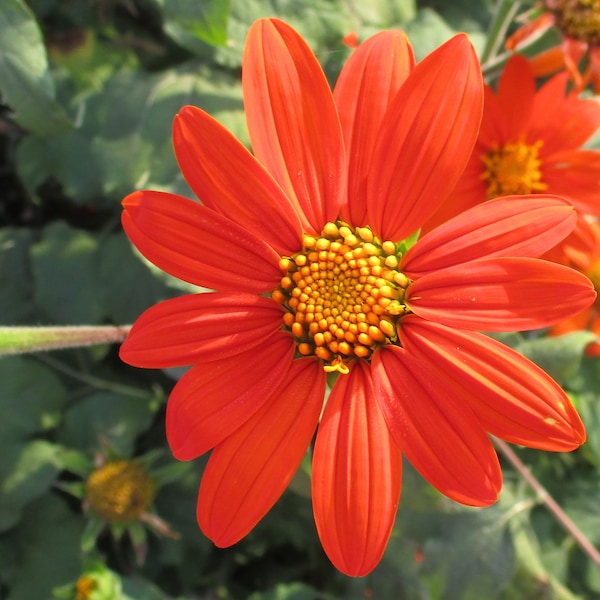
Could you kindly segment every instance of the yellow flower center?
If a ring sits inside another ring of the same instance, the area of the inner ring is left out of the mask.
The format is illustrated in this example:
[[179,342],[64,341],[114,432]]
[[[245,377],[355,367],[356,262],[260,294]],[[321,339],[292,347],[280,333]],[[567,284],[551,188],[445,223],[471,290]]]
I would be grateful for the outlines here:
[[404,301],[405,291],[411,282],[398,268],[400,256],[395,243],[377,239],[368,227],[352,228],[341,222],[326,224],[319,238],[304,235],[304,249],[291,257],[282,258],[280,264],[283,274],[279,288],[272,293],[272,297],[285,307],[284,326],[295,339],[298,356],[315,356],[323,361],[325,372],[348,373],[348,363],[356,358],[369,359],[375,349],[385,344],[397,342],[397,324],[401,316],[410,312]]
[[86,484],[86,501],[92,511],[98,516],[105,519],[111,523],[126,523],[136,520],[147,510],[153,499],[155,490],[155,482],[151,479],[142,465],[134,461],[128,460],[119,460],[109,462],[91,473]]
[[538,156],[539,149],[543,142],[539,141],[531,145],[520,142],[510,142],[501,147],[496,147],[481,157],[484,168],[481,178],[487,186],[487,195],[488,199],[509,195],[529,194],[543,191],[548,187],[542,180],[542,174],[540,169],[541,161]]
[[77,580],[76,587],[76,600],[89,600],[93,591],[97,588],[97,584],[95,580],[87,575],[83,575]]
[[600,43],[600,0],[546,0],[546,8],[556,16],[556,23],[563,33],[574,39],[592,44],[596,44]]

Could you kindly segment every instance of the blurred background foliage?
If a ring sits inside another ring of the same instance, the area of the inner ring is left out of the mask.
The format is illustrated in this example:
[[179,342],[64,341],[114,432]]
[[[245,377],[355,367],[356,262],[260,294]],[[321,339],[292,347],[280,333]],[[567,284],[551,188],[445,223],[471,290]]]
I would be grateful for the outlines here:
[[[218,550],[199,532],[195,519],[196,494],[204,459],[177,464],[169,453],[164,434],[164,404],[178,372],[136,370],[120,363],[115,346],[98,347],[0,359],[0,600],[238,599],[267,600],[398,598],[405,600],[600,599],[600,570],[565,533],[518,474],[505,464],[505,485],[499,503],[485,510],[467,509],[440,496],[407,465],[396,528],[381,565],[362,580],[345,578],[330,565],[319,545],[312,518],[307,471],[302,469],[280,502],[248,537],[231,549]],[[466,31],[480,52],[496,5],[492,0],[368,0],[1,0],[0,7],[0,318],[2,325],[126,324],[155,302],[180,294],[184,285],[155,270],[136,254],[120,229],[120,200],[134,189],[150,188],[190,194],[175,162],[170,139],[171,120],[181,106],[191,103],[206,109],[247,143],[240,83],[241,54],[247,28],[257,17],[278,16],[296,27],[312,46],[332,83],[350,51],[341,40],[352,31],[362,39],[382,28],[399,27],[408,33],[419,59],[458,31]],[[600,545],[600,362],[581,357],[589,338],[579,333],[555,339],[514,335],[502,338],[546,368],[569,391],[588,428],[589,442],[578,452],[561,456],[517,448],[520,457],[596,545]],[[154,483],[149,497],[141,500],[143,514],[129,523],[108,522],[90,509],[89,475],[122,459],[140,465]]]

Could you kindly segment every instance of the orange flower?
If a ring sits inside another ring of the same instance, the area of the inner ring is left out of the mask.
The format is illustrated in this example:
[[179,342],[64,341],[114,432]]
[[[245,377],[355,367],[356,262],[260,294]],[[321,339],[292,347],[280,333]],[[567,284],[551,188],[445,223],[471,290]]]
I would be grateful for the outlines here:
[[[333,94],[314,55],[296,31],[275,18],[257,21],[249,31],[243,60],[243,93],[254,156],[208,113],[185,106],[174,121],[174,146],[182,172],[203,205],[170,193],[138,191],[124,199],[123,225],[130,239],[149,260],[178,278],[218,291],[185,296],[155,305],[138,318],[120,352],[126,363],[151,368],[194,365],[175,386],[167,406],[167,437],[175,457],[186,461],[213,449],[201,482],[197,514],[201,530],[221,548],[235,543],[248,533],[278,499],[296,471],[318,427],[313,454],[312,493],[317,530],[329,558],[344,574],[365,575],[379,563],[392,529],[400,496],[402,453],[439,491],[460,502],[480,507],[495,502],[501,486],[501,469],[486,431],[520,444],[551,450],[572,450],[585,440],[584,426],[561,388],[527,359],[475,330],[499,331],[545,327],[591,304],[595,295],[589,281],[574,270],[535,258],[572,230],[576,215],[565,201],[543,197],[522,202],[499,200],[479,206],[423,237],[407,251],[402,241],[419,228],[450,192],[471,155],[482,112],[482,79],[476,56],[465,35],[456,36],[415,66],[411,47],[402,32],[384,31],[363,42],[346,63]],[[327,372],[338,376],[323,410]]]
[[[506,46],[509,50],[518,48],[529,41],[536,38],[552,27],[557,27],[563,36],[561,45],[553,47],[529,59],[537,77],[546,76],[564,69],[569,73],[577,90],[583,89],[591,82],[596,92],[600,93],[600,0],[545,0],[539,4],[543,7],[541,14],[515,32],[507,41]],[[584,58],[588,60],[582,74],[580,70],[580,63]]]
[[600,105],[594,100],[581,100],[574,92],[566,94],[567,77],[565,73],[557,75],[536,91],[532,69],[524,57],[515,54],[508,62],[499,80],[497,93],[489,86],[485,86],[484,107],[481,129],[470,161],[454,191],[429,224],[430,228],[476,204],[492,198],[514,194],[556,194],[568,200],[578,212],[578,223],[573,234],[545,257],[567,264],[573,252],[589,252],[594,245],[584,214],[600,214],[600,151],[580,148],[595,132],[600,124]]

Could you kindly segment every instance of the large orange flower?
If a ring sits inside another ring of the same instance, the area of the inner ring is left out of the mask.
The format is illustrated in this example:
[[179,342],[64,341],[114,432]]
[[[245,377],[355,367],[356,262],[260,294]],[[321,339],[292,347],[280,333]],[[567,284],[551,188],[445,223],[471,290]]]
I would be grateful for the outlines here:
[[530,66],[524,57],[515,54],[508,62],[500,78],[497,91],[486,85],[481,129],[470,161],[454,191],[427,227],[432,227],[470,207],[489,199],[510,194],[556,194],[568,200],[578,212],[578,223],[573,233],[546,257],[567,264],[573,252],[590,252],[595,243],[584,214],[600,214],[600,152],[581,147],[596,131],[600,123],[600,104],[594,100],[580,99],[576,92],[566,93],[568,74],[558,74],[536,91],[536,81]]
[[509,50],[517,49],[538,37],[552,27],[556,27],[562,35],[562,42],[532,57],[529,61],[537,76],[546,76],[561,70],[567,70],[577,90],[583,89],[591,82],[596,92],[600,92],[600,0],[544,0],[537,3],[542,9],[538,16],[524,25],[508,38],[506,45]]
[[[402,32],[383,31],[361,44],[345,65],[333,94],[314,55],[296,32],[279,20],[265,19],[251,26],[243,58],[243,93],[254,156],[211,116],[194,107],[184,107],[174,122],[174,147],[184,176],[203,204],[172,194],[148,191],[135,192],[124,200],[123,224],[130,239],[149,260],[178,278],[218,291],[185,296],[153,306],[138,319],[120,353],[125,362],[149,368],[194,365],[176,385],[167,404],[167,437],[175,457],[187,461],[213,448],[200,487],[197,515],[201,530],[220,547],[230,546],[247,534],[279,498],[302,461],[318,425],[313,454],[312,489],[316,527],[329,558],[343,573],[362,576],[374,568],[382,556],[394,522],[400,494],[402,454],[444,495],[472,506],[494,503],[501,487],[501,470],[487,432],[519,444],[550,450],[572,450],[586,437],[581,421],[562,390],[533,363],[475,330],[498,331],[545,327],[589,305],[595,297],[590,282],[576,271],[535,258],[572,230],[576,214],[566,202],[553,198],[498,200],[479,206],[430,233],[405,252],[403,241],[425,222],[450,192],[468,160],[477,135],[482,109],[482,80],[476,56],[465,35],[455,37],[415,66],[411,47]],[[323,410],[327,373],[338,376]]]

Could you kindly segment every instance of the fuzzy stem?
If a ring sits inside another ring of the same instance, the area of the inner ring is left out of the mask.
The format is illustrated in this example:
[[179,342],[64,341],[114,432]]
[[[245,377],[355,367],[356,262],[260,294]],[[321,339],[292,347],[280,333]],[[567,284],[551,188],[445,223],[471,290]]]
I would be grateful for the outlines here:
[[0,356],[88,346],[99,344],[122,343],[127,336],[131,327],[129,324],[122,326],[61,326],[39,327],[0,327]]
[[513,0],[499,0],[495,13],[486,38],[486,43],[480,59],[482,65],[493,59],[497,55],[505,37],[506,32],[519,8],[520,3]]
[[501,453],[513,466],[521,476],[531,487],[536,493],[539,498],[556,519],[574,539],[580,547],[596,564],[600,566],[600,553],[580,529],[563,510],[560,506],[521,460],[508,444],[502,440],[494,437],[494,443],[496,447]]

